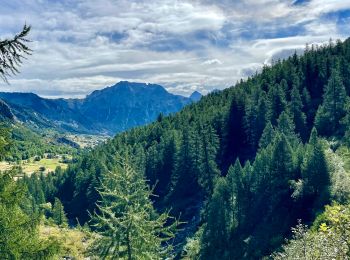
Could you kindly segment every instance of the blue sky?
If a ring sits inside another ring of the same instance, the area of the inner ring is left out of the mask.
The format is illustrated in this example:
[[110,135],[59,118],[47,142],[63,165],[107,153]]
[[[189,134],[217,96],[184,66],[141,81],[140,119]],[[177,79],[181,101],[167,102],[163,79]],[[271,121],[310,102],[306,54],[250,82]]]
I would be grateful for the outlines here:
[[164,86],[173,93],[188,95],[195,90],[206,93],[214,89],[221,89],[234,85],[236,81],[259,69],[262,65],[280,57],[285,57],[296,50],[302,51],[306,43],[313,44],[324,44],[330,39],[344,39],[350,36],[350,1],[346,0],[184,0],[75,0],[2,0],[0,11],[0,35],[2,39],[10,36],[19,31],[25,22],[32,25],[31,46],[34,52],[21,68],[22,73],[10,79],[10,86],[0,82],[0,91],[11,91],[32,92],[49,97],[82,97],[94,90],[113,84],[121,80],[156,83]]

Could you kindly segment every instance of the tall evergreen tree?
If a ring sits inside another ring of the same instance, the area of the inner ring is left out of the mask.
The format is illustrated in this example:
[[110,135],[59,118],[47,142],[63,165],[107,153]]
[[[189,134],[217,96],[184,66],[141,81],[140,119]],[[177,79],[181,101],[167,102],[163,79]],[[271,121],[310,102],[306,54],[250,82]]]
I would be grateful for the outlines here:
[[287,138],[294,137],[295,135],[295,126],[290,116],[287,112],[283,111],[277,121],[278,123],[277,129],[279,132],[284,134]]
[[225,145],[222,150],[223,153],[222,158],[222,167],[224,171],[228,169],[229,165],[230,165],[235,161],[239,154],[243,150],[247,140],[246,135],[244,129],[245,102],[245,95],[242,91],[238,91],[234,95],[231,104],[229,112],[225,131],[224,136],[225,141],[224,143]]
[[345,117],[346,113],[346,106],[349,98],[347,97],[345,88],[343,84],[338,70],[334,69],[333,70],[326,86],[325,87],[325,91],[323,97],[323,103],[318,109],[315,120],[315,125],[319,133],[322,135],[328,136],[336,134],[342,134],[341,120]]
[[319,210],[324,204],[328,202],[329,198],[329,194],[330,176],[329,169],[326,157],[321,143],[318,139],[317,134],[317,130],[313,128],[307,150],[306,156],[303,163],[302,168],[302,177],[305,182],[304,188],[304,192],[310,199],[316,203],[315,209]]
[[244,184],[244,181],[243,170],[239,160],[236,160],[235,164],[229,168],[229,170],[226,178],[229,185],[232,198],[231,197],[232,202],[234,205],[234,210],[233,219],[230,221],[237,223],[237,225],[240,225],[244,221],[245,209],[246,192]]
[[221,177],[218,180],[215,186],[213,194],[208,207],[207,218],[207,222],[205,225],[201,241],[201,250],[200,254],[202,259],[230,259],[229,252],[229,243],[231,227],[231,205],[232,205],[229,185],[228,184],[225,178]]
[[260,139],[269,117],[269,109],[267,101],[266,102],[265,92],[261,92],[260,94],[256,94],[252,99],[248,100],[245,112],[245,129],[248,141],[249,144],[254,152],[258,149],[259,139]]
[[345,130],[343,140],[350,148],[350,102],[348,102],[347,107],[347,114],[342,121],[342,124]]
[[201,137],[201,148],[202,146],[200,157],[200,165],[199,182],[208,197],[211,195],[213,191],[215,181],[220,175],[220,171],[216,163],[216,159],[219,143],[218,138],[214,130],[211,126],[202,126],[200,131]]
[[259,142],[259,148],[265,148],[270,144],[271,144],[275,136],[275,131],[271,123],[269,122],[268,122],[263,132]]
[[55,198],[55,199],[52,211],[53,219],[57,225],[62,226],[66,226],[67,224],[67,218],[65,213],[64,208],[61,202],[58,198]]
[[287,106],[287,104],[284,90],[280,84],[276,84],[275,86],[270,89],[268,94],[270,106],[270,116],[272,125],[277,125],[277,120],[282,112],[286,110]]
[[306,125],[306,117],[303,111],[303,105],[301,97],[299,90],[299,88],[296,84],[292,89],[291,94],[290,111],[295,125],[296,131],[304,142],[306,141],[307,130]]
[[[278,201],[289,192],[290,184],[289,186],[289,181],[294,179],[294,163],[293,152],[289,142],[286,136],[282,133],[276,140],[274,145],[273,150],[271,161],[271,167],[270,188],[271,194],[275,194],[272,197],[274,201]],[[274,206],[273,204],[269,206]]]
[[[196,146],[200,144],[198,136],[194,136],[193,130],[187,127],[182,131],[182,138],[179,151],[177,158],[175,171],[172,177],[172,187],[169,195],[167,201],[173,201],[173,213],[177,215],[182,213],[182,217],[186,218],[185,212],[189,206],[194,206],[192,205],[184,204],[187,197],[196,197],[198,198],[202,196],[201,191],[198,180],[199,174],[199,156],[200,150],[196,150]],[[187,201],[187,203],[195,203],[192,201]]]
[[102,259],[163,259],[170,256],[170,252],[171,246],[166,243],[174,237],[174,230],[177,225],[176,221],[171,225],[167,222],[171,221],[167,213],[159,215],[155,212],[151,201],[152,191],[147,185],[143,177],[135,171],[124,161],[120,161],[117,167],[114,171],[106,173],[101,182],[100,192],[101,200],[98,204],[99,213],[93,215],[92,222],[99,235],[90,248],[91,254]]

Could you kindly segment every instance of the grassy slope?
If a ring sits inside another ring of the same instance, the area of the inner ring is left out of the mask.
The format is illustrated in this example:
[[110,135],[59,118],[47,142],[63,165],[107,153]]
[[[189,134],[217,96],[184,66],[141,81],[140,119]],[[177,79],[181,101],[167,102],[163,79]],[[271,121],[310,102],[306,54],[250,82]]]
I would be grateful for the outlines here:
[[67,169],[67,164],[62,162],[60,158],[48,159],[44,158],[39,161],[34,161],[34,158],[30,158],[29,162],[25,160],[22,160],[20,164],[7,162],[3,161],[0,162],[0,171],[9,170],[13,167],[16,166],[21,166],[24,173],[29,174],[40,171],[40,167],[45,167],[45,173],[48,173],[53,171],[59,166],[63,169]]

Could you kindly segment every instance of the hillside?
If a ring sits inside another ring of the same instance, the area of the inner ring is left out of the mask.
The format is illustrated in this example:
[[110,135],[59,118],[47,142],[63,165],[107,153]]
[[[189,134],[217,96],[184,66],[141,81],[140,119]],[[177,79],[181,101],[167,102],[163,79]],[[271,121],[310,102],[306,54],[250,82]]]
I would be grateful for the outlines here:
[[180,217],[185,223],[177,235],[176,243],[183,246],[187,239],[198,247],[185,247],[184,254],[199,254],[201,259],[224,259],[260,258],[278,250],[300,218],[306,224],[312,223],[315,219],[332,200],[347,204],[350,187],[343,186],[338,182],[349,177],[332,167],[326,151],[349,145],[350,127],[349,103],[350,83],[350,40],[320,47],[308,47],[302,56],[294,55],[284,61],[278,61],[270,67],[265,66],[261,72],[231,88],[205,96],[197,103],[189,105],[176,114],[165,117],[159,117],[157,121],[149,125],[124,132],[80,158],[76,164],[70,166],[64,175],[57,176],[58,190],[53,196],[61,198],[70,219],[78,218],[82,224],[89,219],[87,212],[93,212],[100,197],[98,181],[118,165],[119,156],[127,159],[140,174],[144,176],[151,187],[155,186],[153,202],[159,212],[170,209],[173,216]]
[[46,99],[38,96],[32,93],[8,93],[4,92],[0,93],[0,98],[8,104],[16,118],[34,129],[49,128],[64,132],[98,134],[106,134],[111,135],[131,128],[137,126],[144,125],[153,121],[157,118],[159,114],[167,115],[178,111],[186,105],[190,103],[198,100],[200,93],[195,93],[196,98],[188,98],[168,93],[161,85],[128,82],[124,81],[103,89],[95,91],[83,99]]

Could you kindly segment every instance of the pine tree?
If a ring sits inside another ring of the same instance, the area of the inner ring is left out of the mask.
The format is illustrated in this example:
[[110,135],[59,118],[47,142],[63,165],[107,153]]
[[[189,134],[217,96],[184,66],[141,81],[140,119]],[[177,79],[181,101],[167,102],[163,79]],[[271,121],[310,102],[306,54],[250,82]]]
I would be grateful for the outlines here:
[[0,173],[0,228],[1,232],[0,241],[0,253],[1,259],[52,259],[59,251],[59,243],[55,240],[47,241],[39,238],[38,230],[39,220],[39,216],[35,214],[27,214],[22,208],[30,207],[30,205],[23,205],[27,200],[27,193],[24,186],[14,180],[14,176],[15,172]]
[[295,125],[296,131],[300,136],[303,141],[305,141],[307,132],[306,123],[306,117],[303,111],[303,105],[301,97],[298,86],[294,86],[291,92],[290,111]]
[[285,94],[281,85],[277,84],[275,86],[270,89],[268,94],[270,106],[270,116],[272,125],[276,125],[277,124],[277,120],[282,112],[286,110],[287,106],[287,104]]
[[310,93],[306,87],[304,87],[302,91],[301,95],[303,106],[303,111],[306,116],[306,120],[307,130],[309,131],[310,129],[313,125],[314,117],[316,112],[312,105]]
[[248,141],[254,153],[258,147],[259,139],[260,139],[267,122],[269,115],[268,106],[265,95],[265,92],[258,94],[259,92],[255,95],[252,100],[248,100],[245,112],[245,129]]
[[224,143],[225,145],[222,150],[223,153],[222,158],[223,171],[227,170],[228,168],[236,159],[246,143],[246,135],[244,129],[245,102],[245,96],[243,91],[238,91],[233,96],[223,137],[225,139]]
[[200,165],[199,182],[205,192],[207,196],[211,195],[213,191],[215,181],[220,175],[220,171],[216,163],[216,157],[218,149],[219,143],[218,137],[212,127],[208,126],[201,127],[201,147],[202,147],[200,155]]
[[302,177],[305,183],[304,188],[304,193],[309,196],[312,196],[317,203],[317,207],[316,208],[320,209],[329,199],[329,195],[330,175],[326,158],[322,145],[317,136],[317,131],[314,127],[311,133],[306,155],[302,167]]
[[350,148],[350,102],[348,102],[347,107],[347,114],[342,121],[342,126],[344,127],[345,131],[343,138],[343,140]]
[[218,180],[215,186],[213,194],[208,207],[207,218],[207,222],[205,225],[201,241],[201,246],[200,259],[229,259],[229,241],[232,222],[231,213],[231,206],[232,204],[229,186],[225,178],[221,177]]
[[164,198],[169,192],[171,181],[171,177],[175,170],[177,150],[178,150],[176,137],[175,134],[171,134],[168,136],[164,136],[161,140],[160,144],[161,162],[160,168],[156,170],[158,170],[158,174],[157,183],[154,191],[159,197],[155,200],[163,200]]
[[325,88],[325,92],[323,96],[323,102],[318,109],[315,120],[315,125],[319,133],[322,135],[328,136],[336,134],[342,134],[341,121],[346,115],[346,106],[349,101],[349,99],[346,94],[346,91],[341,78],[339,74],[338,70],[334,69],[331,75]]
[[263,132],[259,142],[259,148],[265,148],[270,144],[271,144],[275,136],[275,131],[271,123],[269,122],[268,122]]
[[58,198],[55,198],[55,199],[52,211],[52,217],[55,223],[60,226],[67,226],[67,218],[65,213],[64,208],[61,202]]
[[277,121],[278,122],[277,131],[278,129],[279,133],[283,133],[287,138],[294,137],[295,135],[295,126],[290,116],[287,112],[283,111]]
[[245,213],[244,211],[246,204],[245,206],[246,194],[244,184],[244,180],[243,171],[242,167],[238,159],[237,159],[234,165],[230,167],[226,178],[229,185],[232,198],[232,202],[235,204],[234,208],[234,212],[233,221],[239,225],[244,221],[244,217]]
[[22,62],[26,55],[30,55],[32,51],[26,44],[30,41],[27,38],[29,31],[30,33],[31,26],[24,25],[22,31],[16,35],[15,35],[13,39],[6,39],[0,41],[0,77],[7,83],[7,77],[18,73],[18,67]]
[[274,192],[273,200],[280,200],[282,196],[288,193],[290,188],[289,181],[294,179],[294,163],[293,152],[289,142],[287,138],[284,134],[282,134],[276,138],[275,143],[273,147],[271,162],[271,170],[270,189],[273,194]]
[[174,214],[179,214],[187,209],[188,205],[184,205],[183,202],[187,197],[197,196],[201,196],[201,189],[198,182],[199,172],[199,158],[200,150],[196,149],[196,146],[200,145],[199,138],[198,134],[195,137],[193,130],[187,127],[182,131],[182,138],[179,151],[176,162],[176,168],[172,177],[172,189],[167,200],[174,202],[173,210]]
[[132,169],[125,161],[119,161],[118,165],[114,171],[106,173],[103,177],[99,191],[102,200],[98,204],[98,213],[94,214],[91,221],[99,235],[91,246],[90,249],[91,254],[102,259],[163,259],[170,254],[171,247],[167,242],[171,240],[174,236],[174,232],[177,225],[176,221],[169,225],[171,220],[166,212],[160,215],[156,213],[150,200],[153,191],[148,187],[143,177]]
[[11,145],[11,137],[10,139],[11,132],[9,127],[4,123],[0,123],[0,159],[2,160],[6,159],[5,158],[7,154],[8,156]]

